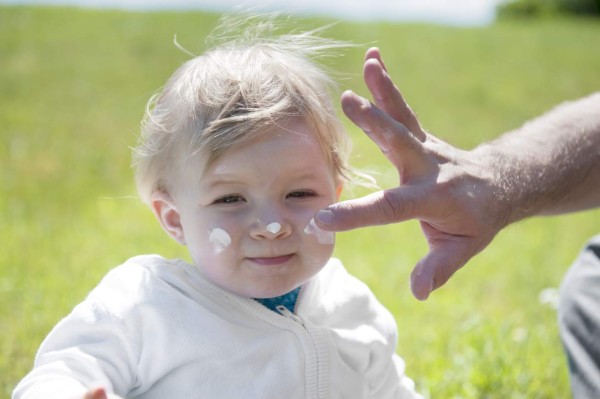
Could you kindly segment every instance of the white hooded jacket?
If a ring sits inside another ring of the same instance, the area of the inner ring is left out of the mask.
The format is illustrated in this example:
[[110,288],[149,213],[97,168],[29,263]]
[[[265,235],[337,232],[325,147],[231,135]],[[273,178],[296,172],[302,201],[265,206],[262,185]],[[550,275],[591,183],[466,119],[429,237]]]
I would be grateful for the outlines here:
[[133,258],[110,272],[85,300],[54,328],[42,344],[36,357],[34,369],[22,380],[13,393],[13,399],[62,398],[82,398],[89,387],[104,386],[112,397],[153,399],[178,398],[236,399],[243,398],[269,399],[378,398],[421,398],[414,391],[414,383],[404,375],[404,362],[395,354],[396,324],[393,317],[375,298],[367,286],[346,272],[339,260],[333,259],[310,281],[302,287],[294,313],[281,309],[282,314],[271,311],[256,301],[227,292],[208,281],[195,267],[181,260],[168,260],[156,255],[144,255]]

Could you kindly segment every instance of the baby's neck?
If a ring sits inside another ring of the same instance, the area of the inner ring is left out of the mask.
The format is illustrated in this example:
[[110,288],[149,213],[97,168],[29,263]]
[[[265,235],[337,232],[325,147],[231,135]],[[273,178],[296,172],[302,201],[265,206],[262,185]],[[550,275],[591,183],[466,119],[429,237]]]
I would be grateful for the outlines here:
[[297,300],[301,287],[299,287],[283,295],[277,297],[271,298],[259,298],[255,300],[260,303],[269,309],[275,312],[279,313],[276,307],[279,306],[283,306],[293,313],[295,309],[295,307]]

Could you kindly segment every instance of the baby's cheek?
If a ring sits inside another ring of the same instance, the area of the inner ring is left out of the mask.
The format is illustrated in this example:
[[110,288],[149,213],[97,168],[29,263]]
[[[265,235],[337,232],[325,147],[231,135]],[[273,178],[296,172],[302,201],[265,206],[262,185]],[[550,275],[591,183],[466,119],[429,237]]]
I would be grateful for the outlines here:
[[245,222],[243,217],[235,215],[222,215],[207,223],[208,228],[205,232],[205,242],[213,249],[216,254],[221,254],[224,252],[232,250],[239,245],[243,234],[247,231]]
[[227,231],[219,227],[216,227],[210,231],[208,237],[208,241],[213,251],[216,255],[220,254],[231,246],[232,241],[231,237]]
[[328,245],[333,245],[335,242],[335,236],[333,232],[326,231],[319,228],[316,224],[312,217],[303,231],[305,235],[313,236],[319,244]]

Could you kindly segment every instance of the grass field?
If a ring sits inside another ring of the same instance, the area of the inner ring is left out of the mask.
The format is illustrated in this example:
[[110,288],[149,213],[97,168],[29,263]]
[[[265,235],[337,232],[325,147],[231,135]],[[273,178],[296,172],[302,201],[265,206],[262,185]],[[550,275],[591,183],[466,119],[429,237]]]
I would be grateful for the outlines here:
[[[15,384],[30,369],[37,346],[53,325],[76,305],[107,271],[134,254],[153,253],[187,258],[185,250],[169,240],[136,197],[128,161],[147,99],[188,56],[172,45],[174,34],[185,48],[199,54],[204,48],[204,37],[215,24],[216,15],[197,13],[134,13],[52,8],[0,7],[0,324],[0,397],[8,397]],[[569,396],[567,369],[558,334],[555,310],[537,299],[543,289],[555,287],[587,238],[600,231],[600,211],[526,221],[505,229],[493,244],[424,304],[413,299],[408,288],[409,271],[427,249],[416,222],[339,234],[336,253],[354,274],[366,281],[397,318],[400,333],[398,350],[421,391],[433,398],[565,398]],[[515,127],[564,100],[580,97],[600,88],[599,21],[562,19],[541,21],[505,21],[486,28],[455,28],[413,24],[365,24],[341,22],[329,30],[331,36],[361,44],[333,62],[332,68],[342,73],[341,87],[367,94],[361,80],[362,53],[369,45],[380,45],[390,72],[428,130],[459,147],[470,148]],[[394,186],[397,178],[377,149],[355,128],[347,124],[355,142],[354,165],[378,172],[381,186]],[[329,20],[301,20],[303,26],[316,27]]]

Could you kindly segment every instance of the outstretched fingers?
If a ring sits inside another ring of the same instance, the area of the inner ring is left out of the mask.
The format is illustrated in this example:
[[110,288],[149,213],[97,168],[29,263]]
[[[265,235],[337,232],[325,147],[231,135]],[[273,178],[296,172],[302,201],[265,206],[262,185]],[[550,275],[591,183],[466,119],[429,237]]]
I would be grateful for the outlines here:
[[425,143],[421,142],[407,127],[394,119],[387,113],[365,99],[350,91],[345,91],[342,96],[342,108],[345,114],[373,140],[391,163],[395,166],[399,173],[400,183],[404,184],[411,180],[419,179],[436,174],[439,168],[438,162],[434,157],[430,157]]
[[389,115],[367,100],[350,91],[347,91],[342,94],[341,101],[343,110],[350,120],[360,128],[377,144],[380,149],[386,156],[396,167],[400,167],[401,160],[407,156],[409,152],[420,152],[422,145],[412,134],[406,126],[390,117]]
[[380,64],[387,73],[387,68],[386,68],[382,58],[381,55],[379,48],[375,47],[371,47],[366,51],[365,56],[365,61],[369,60],[370,59],[376,59]]
[[401,123],[407,127],[418,140],[424,141],[426,136],[415,114],[403,97],[398,87],[394,84],[385,67],[381,58],[381,54],[377,48],[371,48],[366,53],[363,73],[365,82],[374,99],[375,104],[397,121]]

